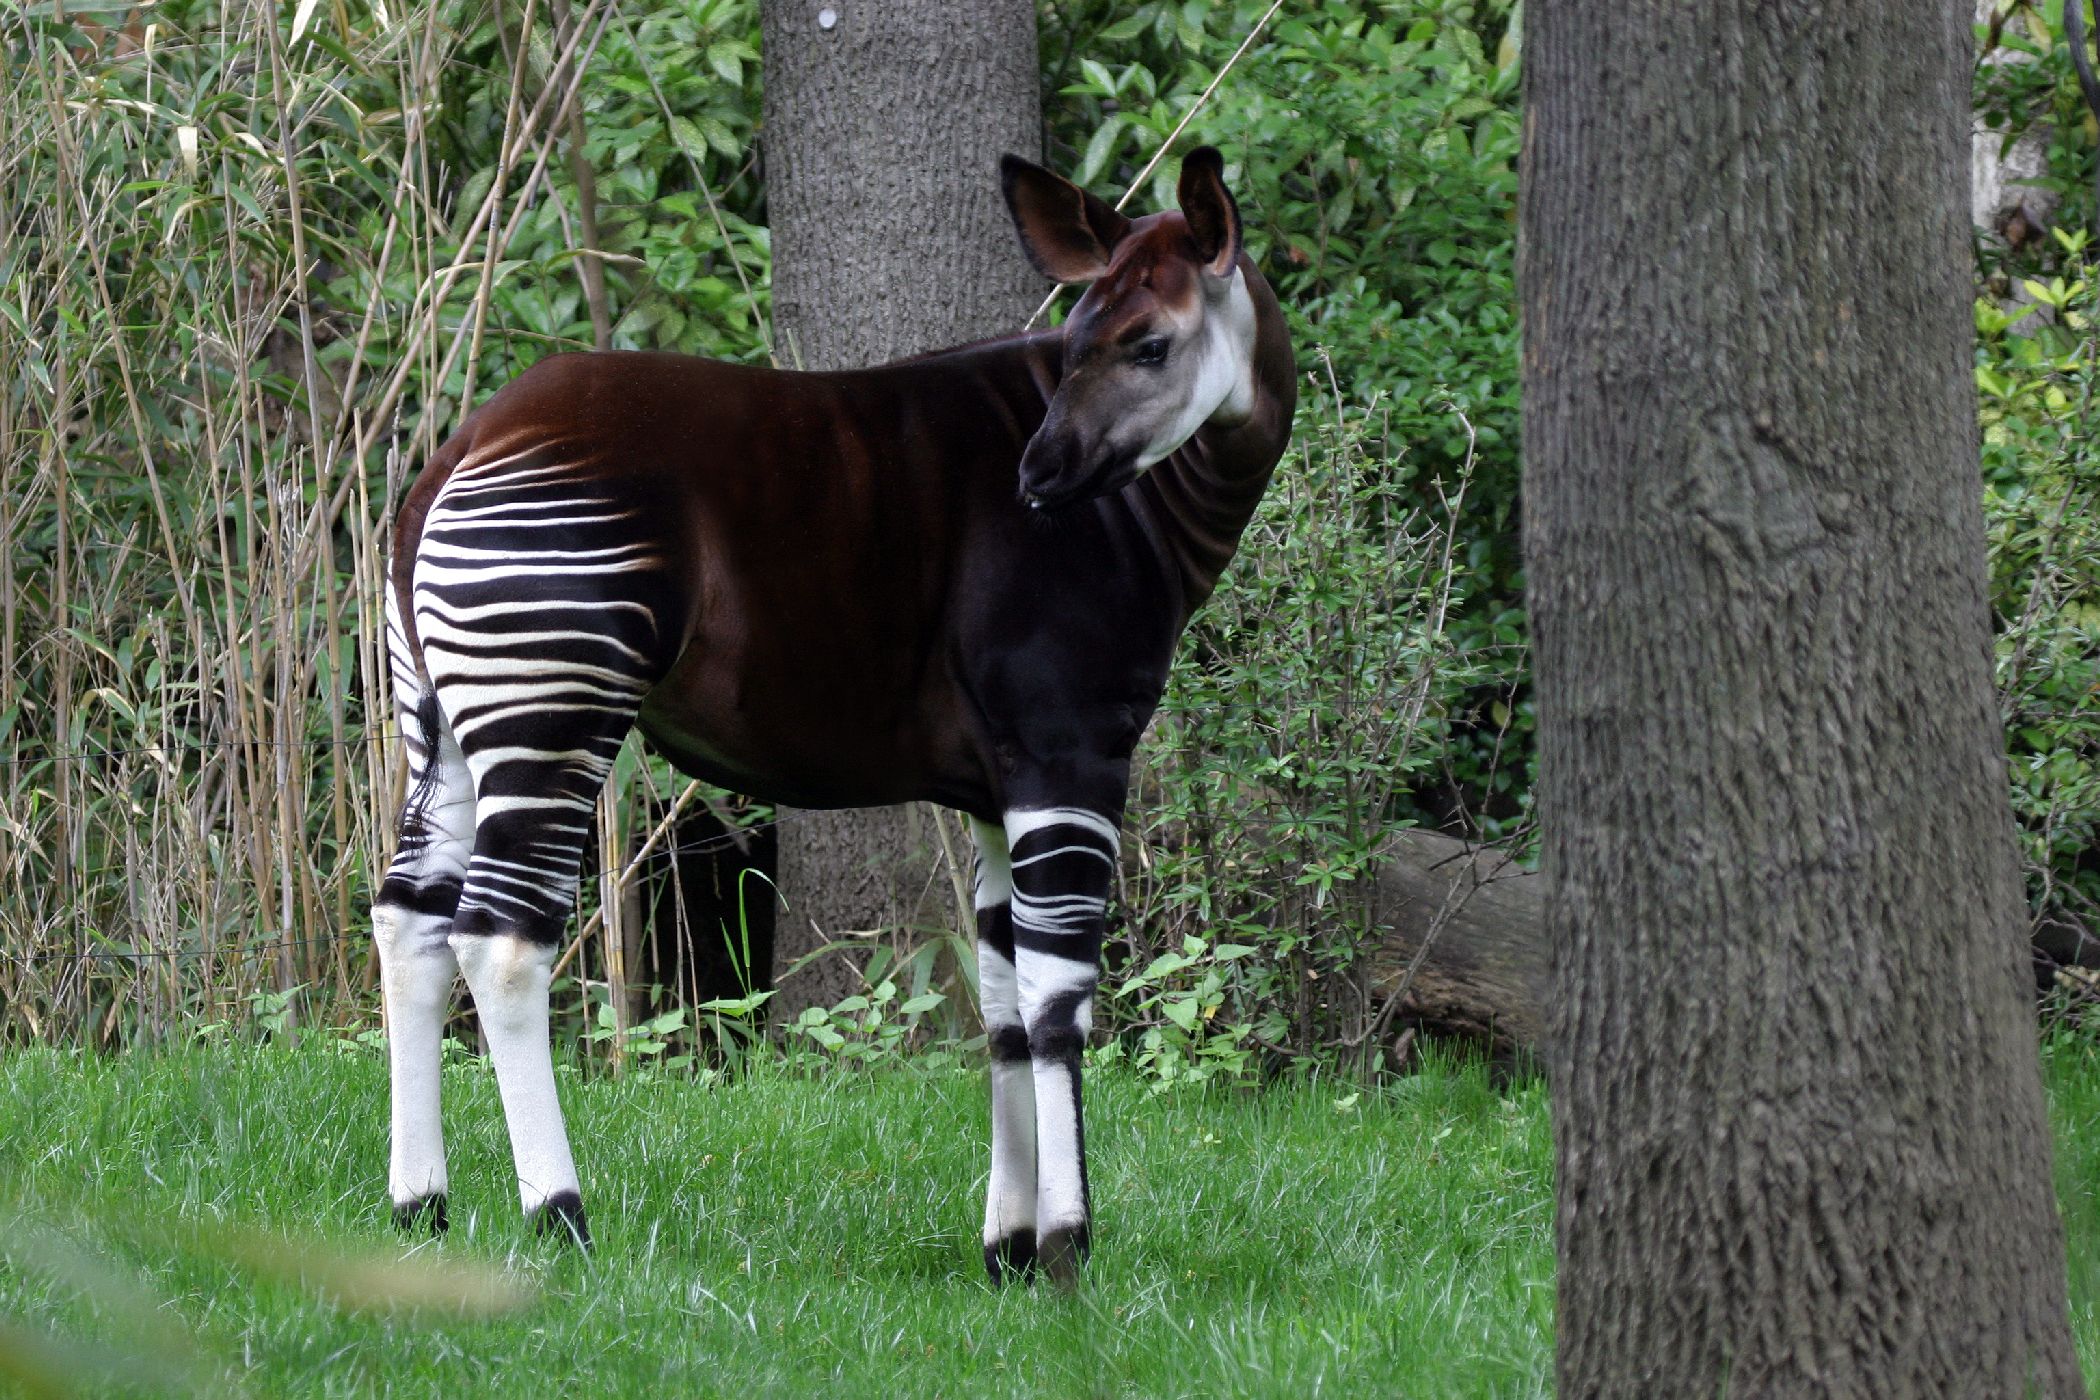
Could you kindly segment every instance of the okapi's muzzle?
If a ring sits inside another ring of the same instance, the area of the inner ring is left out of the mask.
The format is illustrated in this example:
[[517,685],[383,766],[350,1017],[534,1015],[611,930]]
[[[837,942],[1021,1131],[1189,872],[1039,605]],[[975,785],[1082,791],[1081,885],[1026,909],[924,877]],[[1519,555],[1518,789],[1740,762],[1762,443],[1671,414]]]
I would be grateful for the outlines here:
[[1019,468],[1019,498],[1031,508],[1053,509],[1111,493],[1136,478],[1136,454],[1115,449],[1102,434],[1092,434],[1070,421],[1055,403],[1048,418],[1026,446]]

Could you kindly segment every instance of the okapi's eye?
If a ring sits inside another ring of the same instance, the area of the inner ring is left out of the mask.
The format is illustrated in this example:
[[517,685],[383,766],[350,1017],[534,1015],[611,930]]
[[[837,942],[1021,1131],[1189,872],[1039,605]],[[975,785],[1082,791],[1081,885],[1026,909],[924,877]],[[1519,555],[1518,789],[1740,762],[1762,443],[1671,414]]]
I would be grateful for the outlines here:
[[1164,337],[1152,337],[1139,344],[1132,358],[1132,363],[1143,366],[1156,366],[1164,363],[1169,349],[1169,340]]

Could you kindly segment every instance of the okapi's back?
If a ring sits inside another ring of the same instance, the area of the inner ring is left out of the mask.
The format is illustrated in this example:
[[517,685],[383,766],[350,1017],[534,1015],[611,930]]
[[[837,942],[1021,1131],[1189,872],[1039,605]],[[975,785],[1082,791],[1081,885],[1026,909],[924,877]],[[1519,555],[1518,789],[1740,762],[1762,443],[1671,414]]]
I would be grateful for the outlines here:
[[[1019,456],[1057,382],[1054,334],[998,340],[862,371],[793,373],[660,352],[560,354],[537,363],[474,411],[431,459],[405,498],[395,523],[394,582],[404,607],[430,504],[461,469],[491,478],[566,471],[612,492],[662,536],[667,550],[700,570],[699,583],[723,580],[730,557],[743,569],[772,573],[793,563],[880,563],[887,574],[946,550],[972,502],[1010,499]],[[705,605],[705,587],[690,602]]]

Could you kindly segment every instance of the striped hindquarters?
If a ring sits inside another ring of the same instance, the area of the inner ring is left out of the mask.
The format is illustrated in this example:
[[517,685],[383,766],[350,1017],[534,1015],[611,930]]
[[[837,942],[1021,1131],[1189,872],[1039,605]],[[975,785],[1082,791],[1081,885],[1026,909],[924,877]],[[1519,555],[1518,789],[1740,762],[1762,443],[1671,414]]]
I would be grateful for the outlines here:
[[668,667],[662,545],[645,515],[576,463],[550,461],[542,449],[462,464],[442,487],[425,517],[413,572],[413,606],[424,666],[475,784],[478,836],[460,913],[464,927],[488,924],[522,928],[535,938],[551,938],[568,911],[592,806],[644,696]]

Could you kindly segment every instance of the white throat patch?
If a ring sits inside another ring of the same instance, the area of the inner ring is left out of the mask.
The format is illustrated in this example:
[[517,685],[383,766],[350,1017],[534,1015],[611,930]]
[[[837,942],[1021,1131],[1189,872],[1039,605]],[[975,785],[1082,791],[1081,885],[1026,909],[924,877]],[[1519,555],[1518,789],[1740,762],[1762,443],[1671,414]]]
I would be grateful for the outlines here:
[[1149,468],[1172,453],[1208,422],[1229,427],[1243,421],[1252,412],[1255,396],[1253,354],[1256,337],[1256,314],[1243,273],[1235,266],[1223,296],[1206,305],[1200,338],[1192,342],[1185,352],[1199,356],[1193,387],[1181,410],[1167,422],[1136,459],[1139,469]]

